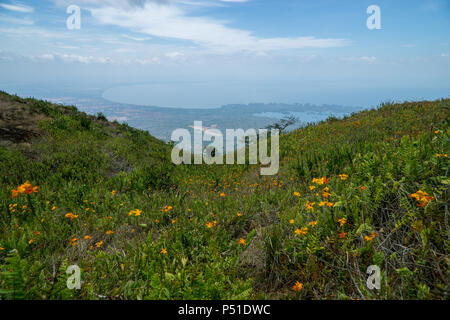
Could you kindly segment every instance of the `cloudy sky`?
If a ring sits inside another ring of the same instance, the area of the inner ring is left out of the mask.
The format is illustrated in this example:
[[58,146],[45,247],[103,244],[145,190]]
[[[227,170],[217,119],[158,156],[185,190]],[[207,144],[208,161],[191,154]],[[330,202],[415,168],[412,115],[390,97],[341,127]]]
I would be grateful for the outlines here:
[[[152,86],[151,99],[146,96],[142,104],[170,105],[170,95],[182,96],[176,102],[180,107],[186,100],[186,106],[275,101],[282,102],[338,103],[351,105],[374,104],[387,100],[446,97],[450,96],[450,0],[444,0],[163,0],[0,0],[0,87],[26,94],[25,88],[43,87],[49,95],[56,95],[61,88],[83,89],[93,87],[105,89],[117,87],[115,100],[130,101],[130,94],[126,88],[136,84]],[[381,8],[381,30],[369,30],[366,25],[368,7],[375,4]],[[81,28],[74,30],[67,29],[68,9],[72,4],[81,7]]]

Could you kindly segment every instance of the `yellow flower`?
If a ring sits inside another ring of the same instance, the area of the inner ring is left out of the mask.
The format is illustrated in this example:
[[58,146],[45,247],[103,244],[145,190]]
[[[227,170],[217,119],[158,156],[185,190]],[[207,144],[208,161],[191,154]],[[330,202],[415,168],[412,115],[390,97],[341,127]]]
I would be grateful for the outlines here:
[[172,219],[171,223],[174,224],[175,224],[176,220],[177,219]]
[[321,177],[323,178],[314,178],[312,181],[312,183],[317,183],[319,185],[327,184],[328,183],[330,179],[325,177]]
[[237,215],[238,217],[242,216],[242,213],[238,212]]
[[292,218],[289,222],[290,224],[294,224],[295,222],[294,218],[293,220]]
[[342,181],[345,181],[348,177],[348,175],[346,174],[340,174],[339,176]]
[[108,235],[114,234],[114,231],[110,230],[109,230],[105,233]]
[[303,284],[298,281],[294,284],[294,285],[292,289],[297,292],[300,292],[303,288]]
[[226,194],[222,192],[221,194],[220,192],[220,197],[222,197],[222,198],[226,197]]
[[213,227],[213,223],[209,222],[207,222],[206,225],[208,228],[212,228]]
[[345,217],[343,218],[338,219],[338,221],[341,227],[346,224],[347,221]]
[[310,187],[309,185],[309,188],[311,191],[317,188],[316,187],[316,186],[311,185]]
[[448,158],[448,154],[437,154],[435,155],[439,158]]
[[91,238],[91,236],[87,235],[83,238],[86,240],[90,240]]
[[309,221],[309,225],[312,227],[315,227],[317,225],[318,221],[312,221],[310,223]]
[[238,244],[240,244],[244,246],[246,245],[246,240],[242,238],[241,238],[238,240]]
[[294,192],[294,196],[299,197],[301,196],[299,192]]
[[111,193],[113,196],[117,193],[116,192],[115,190],[112,190]]
[[308,231],[307,227],[305,227],[301,229],[297,229],[295,230],[295,234],[300,235],[306,235]]
[[95,244],[97,248],[101,247],[103,245],[103,241],[99,241],[101,242],[98,242]]
[[305,205],[306,209],[308,210],[312,210],[315,203],[313,202],[308,201]]
[[34,241],[35,243],[36,238],[33,238],[29,240],[28,243],[30,246]]
[[161,248],[163,249],[159,252],[162,254],[167,254],[167,249],[165,248]]

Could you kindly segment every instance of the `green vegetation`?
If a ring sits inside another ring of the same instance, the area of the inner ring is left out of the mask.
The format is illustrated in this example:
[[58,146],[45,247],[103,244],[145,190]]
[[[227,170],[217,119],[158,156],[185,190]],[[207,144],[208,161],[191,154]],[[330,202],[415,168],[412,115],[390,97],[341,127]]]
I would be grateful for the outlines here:
[[[280,136],[281,165],[279,175],[272,177],[259,176],[259,167],[250,165],[240,166],[173,166],[170,161],[170,146],[141,131],[122,124],[107,122],[102,115],[89,116],[72,108],[0,93],[0,299],[370,299],[448,299],[449,259],[448,205],[449,201],[449,117],[450,99],[427,102],[382,105],[376,110],[364,111],[340,120],[333,118]],[[69,290],[66,285],[68,265],[80,265],[83,283],[80,290]],[[368,290],[366,284],[368,265],[378,265],[381,270],[381,290]]]

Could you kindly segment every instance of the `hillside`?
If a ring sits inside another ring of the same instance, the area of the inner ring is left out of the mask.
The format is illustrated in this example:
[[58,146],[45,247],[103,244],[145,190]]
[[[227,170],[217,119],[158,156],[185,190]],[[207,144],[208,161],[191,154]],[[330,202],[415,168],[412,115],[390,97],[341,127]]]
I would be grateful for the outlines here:
[[[170,146],[141,131],[123,124],[108,122],[102,115],[90,116],[69,107],[0,93],[0,270],[0,299],[380,299],[448,299],[449,271],[448,234],[450,99],[382,105],[376,110],[363,111],[340,120],[334,118],[296,130],[280,137],[281,168],[277,177],[261,177],[257,166],[173,166],[170,161]],[[66,268],[74,264],[81,266],[83,283],[81,290],[68,290]],[[368,290],[366,284],[368,265],[378,265],[381,270],[381,290]]]

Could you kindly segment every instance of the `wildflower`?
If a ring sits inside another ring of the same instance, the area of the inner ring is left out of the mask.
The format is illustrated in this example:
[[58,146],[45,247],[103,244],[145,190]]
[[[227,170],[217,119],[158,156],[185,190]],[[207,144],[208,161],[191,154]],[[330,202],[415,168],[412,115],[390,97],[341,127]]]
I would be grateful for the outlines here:
[[159,252],[162,254],[167,254],[167,249],[165,248],[161,248],[163,249]]
[[155,223],[157,224],[161,221],[159,219],[155,219]]
[[313,228],[317,225],[318,221],[313,221],[309,222],[309,225]]
[[321,208],[322,207],[325,206],[327,202],[325,201],[323,201],[318,204]]
[[435,134],[437,134],[441,131],[439,130],[434,131]]
[[65,216],[65,217],[71,219],[69,220],[77,219],[78,217],[78,215],[74,215],[73,213],[67,213]]
[[311,185],[310,187],[309,185],[309,188],[311,191],[317,188],[316,187],[316,186]]
[[226,197],[226,194],[222,192],[221,194],[220,192],[220,197],[222,197],[222,198]]
[[325,187],[322,192],[322,196],[325,198],[327,198],[332,194],[328,192],[329,190],[329,188],[327,187]]
[[52,210],[51,208],[52,211],[56,210],[57,207],[56,206],[52,206]]
[[300,292],[303,288],[303,284],[298,281],[297,281],[292,288],[295,292]]
[[423,207],[427,205],[429,201],[435,200],[434,199],[434,197],[427,195],[429,194],[423,191],[419,190],[417,192],[409,195],[410,198],[412,198],[416,199],[417,205],[419,207]]
[[112,190],[111,193],[113,196],[116,194],[116,190]]
[[6,248],[0,247],[0,251],[6,250],[4,249]]
[[101,242],[98,242],[95,244],[97,248],[101,247],[103,245],[103,241],[99,241]]
[[171,223],[174,224],[175,224],[176,220],[177,219],[172,219]]
[[376,237],[377,233],[375,232],[369,235],[370,236],[365,236],[364,239],[369,242],[372,242],[375,237]]
[[448,158],[448,154],[436,154],[436,157],[441,158]]
[[294,196],[299,197],[301,196],[299,192],[294,192]]
[[344,239],[346,238],[347,233],[346,233],[342,231],[339,235],[339,238]]
[[28,243],[30,245],[35,242],[36,238],[33,238],[29,240]]
[[240,244],[244,246],[246,245],[246,240],[242,238],[241,238],[238,240],[238,244]]
[[343,218],[338,219],[338,221],[341,227],[346,224],[347,221],[345,217]]
[[308,210],[312,210],[315,203],[313,202],[308,201],[305,205],[306,209]]
[[321,178],[314,178],[312,181],[312,183],[317,183],[319,185],[327,184],[330,180],[329,178],[323,177]]
[[238,212],[237,215],[238,217],[242,216],[242,213]]
[[365,186],[361,186],[360,189],[361,190],[363,191],[367,189],[366,188]]
[[294,231],[296,235],[306,235],[308,231],[307,227],[305,227],[301,229],[297,229]]
[[208,228],[212,228],[213,227],[213,223],[209,222],[207,222],[206,225]]
[[340,174],[339,177],[342,181],[345,181],[348,177],[348,175],[346,174]]
[[114,234],[114,231],[110,230],[109,230],[105,233],[108,235]]
[[135,210],[131,210],[128,214],[130,216],[134,215],[136,216],[140,216],[142,213],[142,211],[138,209],[133,209]]
[[86,240],[90,240],[91,238],[91,236],[87,235],[83,238]]

